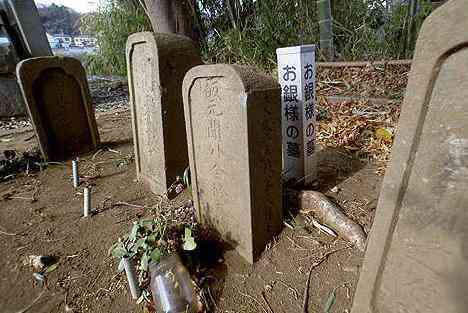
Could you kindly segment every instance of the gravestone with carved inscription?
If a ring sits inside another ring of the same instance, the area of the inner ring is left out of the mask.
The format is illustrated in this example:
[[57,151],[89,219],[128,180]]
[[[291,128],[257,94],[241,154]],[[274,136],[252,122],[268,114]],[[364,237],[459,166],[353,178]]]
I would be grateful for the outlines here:
[[281,109],[279,84],[269,76],[260,74],[249,68],[226,65],[203,65],[194,68],[185,75],[183,88],[184,102],[194,203],[201,221],[213,228],[247,260],[252,263],[258,258],[268,242],[281,228],[282,223],[281,196]]
[[352,313],[377,313],[404,312],[447,313],[466,312],[468,305],[466,293],[468,282],[468,80],[468,2],[464,0],[451,0],[435,11],[424,22],[417,42],[414,59],[400,118],[399,130],[394,144],[390,166],[385,177],[365,258],[354,300]]
[[184,171],[188,164],[187,142],[183,109],[182,90],[182,84],[184,76],[189,69],[202,63],[198,50],[190,39],[180,35],[144,32],[131,35],[127,43],[127,61],[132,119],[136,166],[138,179],[147,183],[152,191],[157,194],[164,194],[177,177],[183,175]]
[[97,128],[85,71],[80,62],[76,59],[68,57],[38,57],[28,59],[20,62],[17,67],[17,75],[21,91],[36,134],[38,138],[42,154],[46,160],[59,161],[95,150],[99,143]]

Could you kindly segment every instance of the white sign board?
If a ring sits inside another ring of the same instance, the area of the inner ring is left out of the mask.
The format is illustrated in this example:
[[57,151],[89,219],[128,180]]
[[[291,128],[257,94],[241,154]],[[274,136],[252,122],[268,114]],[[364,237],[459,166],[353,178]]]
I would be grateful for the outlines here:
[[307,45],[303,46],[291,47],[277,49],[278,69],[278,78],[282,91],[282,99],[283,173],[288,181],[292,179],[308,184],[316,180],[317,176],[317,167],[315,158],[313,156],[315,149],[316,110],[315,105],[315,45]]

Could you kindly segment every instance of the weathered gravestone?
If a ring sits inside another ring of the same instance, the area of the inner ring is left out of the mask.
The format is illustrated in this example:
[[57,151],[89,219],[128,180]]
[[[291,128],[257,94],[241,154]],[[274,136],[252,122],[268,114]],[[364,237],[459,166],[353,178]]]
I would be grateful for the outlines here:
[[41,151],[45,159],[53,161],[63,160],[68,157],[73,157],[96,149],[99,143],[99,138],[85,71],[80,62],[74,58],[66,57],[39,57],[25,60],[19,63],[17,69],[17,75],[24,100],[38,138]]
[[135,155],[137,174],[138,178],[148,184],[153,192],[157,194],[163,194],[174,181],[178,175],[182,175],[188,164],[187,142],[183,109],[182,84],[184,76],[189,69],[202,63],[198,50],[190,39],[183,36],[172,34],[155,34],[147,32],[130,35],[127,44],[127,60]]
[[363,267],[354,300],[353,313],[419,312],[458,313],[467,311],[468,301],[466,294],[468,283],[468,33],[468,2],[464,0],[452,0],[434,12],[425,22],[420,32],[399,125],[399,129],[392,153],[392,160],[384,181]]
[[252,263],[260,254],[269,240],[281,229],[282,220],[281,199],[281,112],[279,84],[270,77],[259,74],[250,69],[236,66],[222,65],[201,65],[189,71],[184,80],[183,92],[194,203],[201,221],[211,226],[246,259]]

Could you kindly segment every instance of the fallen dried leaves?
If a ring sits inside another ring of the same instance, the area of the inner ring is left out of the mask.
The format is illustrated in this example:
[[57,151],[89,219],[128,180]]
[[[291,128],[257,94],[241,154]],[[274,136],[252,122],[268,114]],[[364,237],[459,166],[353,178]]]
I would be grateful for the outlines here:
[[338,95],[343,96],[358,95],[362,97],[382,97],[392,99],[402,99],[406,88],[409,70],[409,66],[401,64],[397,65],[386,64],[388,65],[371,65],[359,67],[319,67],[317,74],[317,93],[324,95]]
[[[317,142],[326,147],[340,149],[365,161],[375,161],[379,163],[378,174],[384,174],[386,165],[389,158],[398,122],[402,97],[405,91],[409,66],[405,65],[388,65],[381,68],[375,66],[355,67],[319,68],[317,80],[318,104],[318,110],[322,113],[317,126]],[[337,95],[364,99],[362,100],[338,101],[329,101],[327,97]],[[366,97],[385,97],[389,102],[365,100]]]

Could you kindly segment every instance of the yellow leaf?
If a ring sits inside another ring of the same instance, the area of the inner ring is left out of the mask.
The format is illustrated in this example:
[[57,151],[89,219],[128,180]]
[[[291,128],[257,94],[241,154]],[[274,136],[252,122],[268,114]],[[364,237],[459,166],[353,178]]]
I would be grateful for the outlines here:
[[391,131],[385,128],[378,128],[375,132],[375,134],[376,138],[387,142],[392,142],[393,138],[393,135]]

